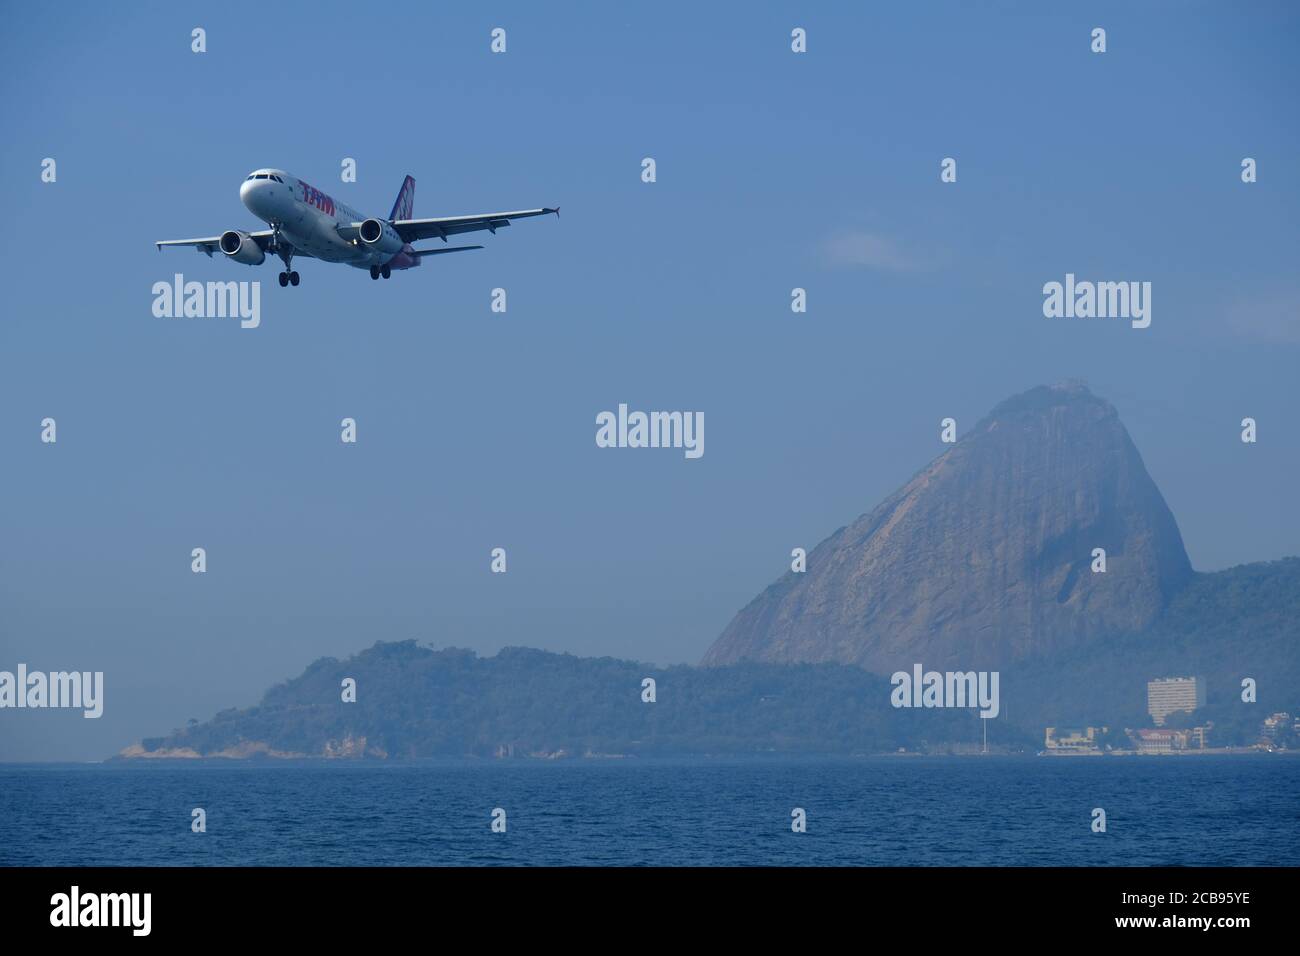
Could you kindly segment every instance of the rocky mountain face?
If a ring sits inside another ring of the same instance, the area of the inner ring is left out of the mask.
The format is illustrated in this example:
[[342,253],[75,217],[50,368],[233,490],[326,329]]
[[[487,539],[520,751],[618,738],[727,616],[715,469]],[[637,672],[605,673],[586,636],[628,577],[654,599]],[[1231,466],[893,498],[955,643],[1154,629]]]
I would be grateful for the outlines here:
[[[878,507],[830,536],[809,553],[806,572],[789,572],[740,611],[706,655],[706,666],[742,661],[846,663],[886,675],[919,662],[938,669],[983,669],[1079,649],[1111,635],[1145,631],[1193,574],[1175,521],[1113,406],[1076,382],[1034,389],[1007,400]],[[1096,548],[1105,549],[1105,573],[1092,571]]]

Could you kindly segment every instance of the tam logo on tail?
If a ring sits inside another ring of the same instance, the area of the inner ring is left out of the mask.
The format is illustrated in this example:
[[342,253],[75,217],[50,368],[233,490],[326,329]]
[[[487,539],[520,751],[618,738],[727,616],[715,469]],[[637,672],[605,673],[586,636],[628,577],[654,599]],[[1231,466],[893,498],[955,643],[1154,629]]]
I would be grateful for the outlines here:
[[396,198],[389,221],[406,220],[413,218],[413,207],[415,180],[408,174]]

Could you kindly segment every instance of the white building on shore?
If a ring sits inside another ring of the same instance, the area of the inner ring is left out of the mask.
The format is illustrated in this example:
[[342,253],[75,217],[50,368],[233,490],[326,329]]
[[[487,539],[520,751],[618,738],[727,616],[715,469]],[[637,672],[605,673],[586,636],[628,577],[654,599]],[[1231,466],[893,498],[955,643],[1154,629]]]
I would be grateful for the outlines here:
[[1148,700],[1148,712],[1157,727],[1163,726],[1165,719],[1169,714],[1180,711],[1192,712],[1206,704],[1205,682],[1203,677],[1171,677],[1157,679],[1147,682]]

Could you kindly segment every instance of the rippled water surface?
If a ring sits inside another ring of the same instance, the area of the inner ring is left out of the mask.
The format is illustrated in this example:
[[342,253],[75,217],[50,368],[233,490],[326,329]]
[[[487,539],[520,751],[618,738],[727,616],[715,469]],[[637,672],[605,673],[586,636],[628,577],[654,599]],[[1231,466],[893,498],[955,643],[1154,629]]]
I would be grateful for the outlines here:
[[[0,765],[0,865],[515,865],[1300,865],[1300,757],[1264,755],[1137,758],[888,757],[853,759],[806,758],[436,761],[401,764],[201,762],[130,765]],[[507,833],[490,832],[491,813],[498,806],[506,811]],[[1092,808],[1105,808],[1107,833],[1090,832]],[[191,833],[191,810],[206,809],[207,833]],[[806,809],[807,833],[791,832],[791,810]]]

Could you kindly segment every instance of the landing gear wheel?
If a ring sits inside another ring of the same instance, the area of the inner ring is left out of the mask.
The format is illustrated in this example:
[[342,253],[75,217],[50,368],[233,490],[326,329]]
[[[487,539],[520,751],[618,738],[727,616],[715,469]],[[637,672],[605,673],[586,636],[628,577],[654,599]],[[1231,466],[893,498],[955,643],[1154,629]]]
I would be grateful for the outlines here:
[[380,275],[380,270],[378,266],[371,265],[370,270],[369,269],[372,280],[377,280]]
[[389,266],[385,264],[380,271],[384,279],[389,279],[391,275],[391,270]]
[[297,286],[299,282],[298,272],[292,270],[293,246],[282,239],[279,223],[272,223],[273,235],[269,248],[282,259],[286,270],[281,272],[278,277],[280,286],[284,287],[290,284]]

